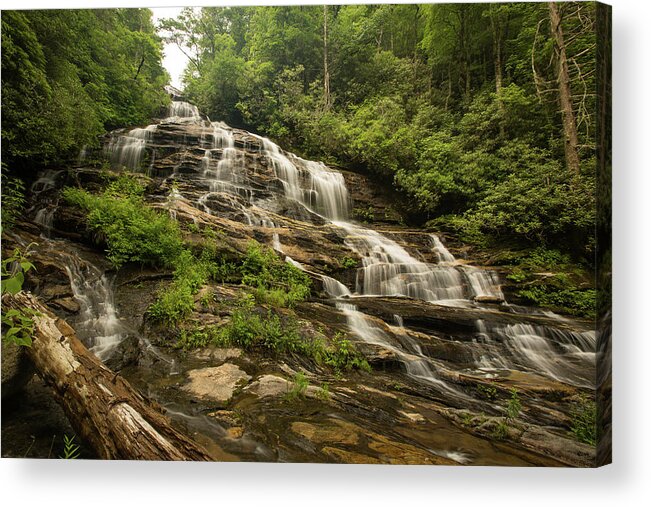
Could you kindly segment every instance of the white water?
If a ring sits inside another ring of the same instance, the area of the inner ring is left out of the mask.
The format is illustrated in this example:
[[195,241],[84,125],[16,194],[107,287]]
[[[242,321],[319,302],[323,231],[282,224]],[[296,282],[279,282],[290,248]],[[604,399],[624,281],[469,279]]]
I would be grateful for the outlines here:
[[201,121],[201,116],[198,109],[195,105],[182,101],[172,101],[168,109],[168,117],[165,121],[184,121],[188,119],[194,121]]
[[123,135],[112,137],[106,149],[110,160],[114,167],[123,167],[131,171],[136,171],[140,170],[147,143],[152,140],[154,134],[158,125],[150,125],[145,128],[136,128]]
[[578,332],[547,326],[524,324],[515,324],[503,326],[491,325],[481,320],[476,322],[477,328],[484,343],[495,347],[498,352],[490,357],[484,354],[476,359],[477,366],[485,370],[498,369],[511,369],[528,370],[559,381],[583,387],[594,387],[594,380],[590,373],[594,373],[596,342],[595,331]]
[[[274,229],[276,225],[265,210],[256,206],[255,191],[247,177],[247,155],[263,156],[279,182],[283,197],[298,203],[344,232],[346,245],[362,259],[362,267],[358,268],[354,292],[336,279],[317,273],[311,273],[321,277],[326,292],[333,298],[361,296],[403,296],[440,304],[459,306],[473,306],[473,300],[504,301],[497,273],[464,264],[456,260],[437,235],[431,234],[430,262],[418,258],[395,240],[379,232],[349,221],[351,201],[342,173],[330,169],[320,162],[308,161],[284,151],[269,139],[250,134],[236,147],[234,131],[225,123],[204,121],[195,106],[181,102],[173,102],[166,123],[200,123],[204,129],[200,138],[200,146],[204,153],[201,164],[202,176],[209,189],[195,201],[205,212],[212,213],[211,202],[225,204],[236,211],[236,219],[255,227]],[[486,369],[522,367],[568,382],[584,382],[579,376],[594,349],[594,340],[559,340],[553,331],[514,326],[485,329],[482,336],[490,351],[504,349],[509,358],[487,352],[476,360],[477,366]],[[403,363],[411,377],[452,389],[437,377],[432,360],[423,354],[418,345],[406,339],[407,333],[401,332],[400,344],[396,345],[385,331],[369,324],[368,318],[352,304],[339,303],[338,307],[346,317],[349,329],[361,339],[393,350]],[[109,151],[125,166],[134,168],[141,164],[142,153],[156,129],[156,125],[132,131]],[[265,232],[275,251],[283,252],[278,231]],[[302,269],[306,267],[286,256],[287,261]],[[561,360],[556,360],[560,349],[564,356]],[[399,317],[396,322],[403,325]]]
[[53,227],[55,214],[58,208],[58,197],[53,198],[48,197],[48,193],[56,188],[59,179],[63,172],[60,170],[53,170],[50,169],[42,171],[36,181],[31,185],[30,190],[33,201],[39,204],[40,208],[33,207],[28,211],[32,212],[36,209],[34,217],[34,222],[42,227],[42,233],[47,236]]
[[81,308],[78,321],[75,326],[76,335],[101,359],[106,359],[110,353],[122,340],[125,336],[123,327],[117,315],[113,297],[113,291],[110,283],[98,268],[74,255],[68,253],[63,260],[66,264],[66,271],[69,277],[75,300],[79,303]]
[[329,219],[344,219],[348,216],[350,207],[350,197],[342,174],[329,169],[322,162],[318,162],[305,160],[292,154],[285,154],[280,147],[267,138],[255,136],[260,141],[262,153],[266,156],[276,176],[280,181],[283,187],[285,196],[289,199],[299,202],[311,211]]

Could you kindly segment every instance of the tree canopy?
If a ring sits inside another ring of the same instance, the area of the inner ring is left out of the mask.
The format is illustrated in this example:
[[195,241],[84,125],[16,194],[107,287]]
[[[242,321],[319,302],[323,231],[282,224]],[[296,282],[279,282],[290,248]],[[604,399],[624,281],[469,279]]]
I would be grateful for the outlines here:
[[149,9],[100,9],[94,10],[2,11],[2,127],[3,161],[9,165],[28,163],[40,165],[53,162],[77,153],[84,144],[97,145],[99,135],[110,129],[147,122],[168,99],[164,91],[168,76],[161,64],[162,43],[155,30]]
[[[409,196],[407,210],[416,221],[437,218],[439,224],[460,230],[468,239],[486,236],[510,236],[539,244],[569,237],[589,255],[588,239],[594,225],[596,6],[591,3],[552,3],[290,6],[186,9],[180,19],[162,22],[171,38],[193,56],[185,74],[186,93],[213,118],[258,131],[307,155],[392,178],[395,186]],[[568,139],[569,118],[573,121],[577,139]]]

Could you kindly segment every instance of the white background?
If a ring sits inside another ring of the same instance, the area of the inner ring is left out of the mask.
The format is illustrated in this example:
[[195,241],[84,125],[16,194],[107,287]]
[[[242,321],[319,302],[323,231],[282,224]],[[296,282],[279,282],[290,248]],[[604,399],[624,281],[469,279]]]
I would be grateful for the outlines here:
[[[647,371],[651,356],[649,254],[650,161],[651,137],[649,128],[651,84],[649,65],[651,58],[651,20],[648,0],[612,0],[614,52],[614,165],[613,169],[614,205],[614,380],[614,464],[598,470],[334,465],[270,464],[91,462],[55,460],[0,460],[0,494],[4,505],[80,505],[117,506],[141,503],[152,505],[297,505],[314,506],[355,505],[430,506],[446,505],[499,506],[651,506],[650,443],[651,439],[650,388]],[[55,1],[5,0],[2,8],[100,7],[139,6],[216,5],[220,3],[165,0],[122,2]]]

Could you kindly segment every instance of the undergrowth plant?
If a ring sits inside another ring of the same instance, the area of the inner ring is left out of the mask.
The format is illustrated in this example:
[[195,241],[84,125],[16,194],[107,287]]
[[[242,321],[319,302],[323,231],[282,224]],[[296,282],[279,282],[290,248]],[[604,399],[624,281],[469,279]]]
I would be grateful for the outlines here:
[[597,444],[597,406],[595,400],[583,397],[571,413],[571,430],[578,441],[594,446]]
[[[3,339],[18,346],[31,346],[35,323],[32,318],[41,314],[30,308],[13,308],[2,312],[1,319],[4,333]],[[34,244],[30,244],[24,253],[20,248],[16,248],[10,256],[1,261],[1,293],[16,294],[22,290],[26,273],[35,268],[28,258],[29,248]]]
[[60,456],[61,459],[76,459],[80,457],[80,446],[74,442],[76,436],[69,437],[66,435],[64,435],[64,446],[63,455]]
[[285,399],[289,401],[294,401],[300,398],[304,397],[305,394],[309,385],[309,381],[306,376],[303,372],[297,372],[294,376],[292,385],[290,390],[285,394]]

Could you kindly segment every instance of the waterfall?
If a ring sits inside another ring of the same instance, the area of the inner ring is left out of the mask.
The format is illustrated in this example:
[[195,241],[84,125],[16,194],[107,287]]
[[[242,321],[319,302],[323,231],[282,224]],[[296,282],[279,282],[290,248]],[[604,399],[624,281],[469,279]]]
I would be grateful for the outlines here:
[[69,277],[74,296],[81,308],[79,321],[75,325],[76,335],[101,359],[106,359],[110,353],[122,340],[125,336],[125,331],[118,317],[114,303],[113,292],[110,283],[101,271],[93,265],[72,254],[68,254],[62,257],[66,263],[66,271]]
[[[451,306],[483,308],[483,303],[504,303],[498,273],[472,266],[455,258],[436,234],[429,234],[429,250],[424,258],[404,246],[398,231],[390,236],[349,220],[351,199],[342,173],[331,169],[321,162],[305,160],[282,149],[269,139],[249,133],[240,134],[223,122],[208,122],[192,104],[174,100],[168,111],[169,117],[160,124],[190,124],[199,137],[198,149],[203,150],[198,174],[207,190],[199,196],[192,196],[191,201],[209,214],[225,208],[232,218],[254,227],[272,230],[259,231],[279,254],[292,251],[281,244],[274,217],[267,211],[270,202],[279,196],[298,203],[342,232],[344,244],[361,258],[362,266],[357,269],[354,287],[350,288],[328,275],[310,271],[311,276],[320,276],[325,292],[332,298],[352,298],[347,302],[339,301],[335,304],[345,317],[349,330],[362,341],[382,346],[394,352],[410,377],[449,390],[453,389],[437,376],[435,362],[423,353],[418,342],[404,329],[401,315],[393,317],[397,327],[391,327],[391,333],[377,326],[351,302],[358,296],[401,296]],[[594,336],[560,330],[564,322],[558,321],[560,327],[543,326],[478,324],[480,344],[476,344],[476,367],[490,370],[521,368],[577,385],[588,384],[589,363],[593,360]],[[158,126],[152,125],[143,129],[135,129],[112,139],[108,150],[115,164],[135,169],[140,167],[147,146],[152,144]],[[262,159],[261,167],[268,169],[277,181],[280,193],[271,184],[263,190],[251,177],[247,166],[251,158]],[[285,261],[307,272],[305,266],[286,255]],[[176,193],[170,197],[170,211],[174,200],[184,197]]]
[[151,141],[158,125],[150,125],[145,128],[134,128],[124,135],[120,135],[116,137],[112,137],[110,142],[106,149],[112,164],[116,167],[124,167],[131,171],[140,171],[143,158],[148,141]]
[[447,263],[451,264],[455,262],[455,258],[447,249],[443,244],[438,236],[432,233],[430,236],[433,244],[433,249],[437,256],[438,260],[438,264]]
[[286,155],[277,145],[267,138],[255,136],[260,140],[263,153],[269,161],[276,177],[280,180],[287,198],[299,202],[311,211],[331,220],[345,219],[349,216],[350,197],[342,174],[329,169],[321,162],[308,161],[294,155]]
[[346,245],[363,258],[363,267],[358,268],[357,276],[356,293],[363,295],[379,295],[406,296],[427,301],[452,300],[463,299],[465,294],[462,276],[454,267],[427,264],[416,259],[397,243],[378,232],[347,222],[338,221],[334,224],[347,231]]
[[168,109],[168,116],[167,121],[176,121],[188,119],[196,121],[201,121],[201,116],[197,107],[190,103],[183,101],[172,101]]
[[484,369],[523,369],[532,371],[553,379],[581,387],[593,387],[596,344],[596,336],[594,331],[579,332],[548,326],[525,324],[514,324],[503,326],[497,326],[480,320],[476,322],[477,328],[484,343],[493,346],[499,353],[493,354],[490,358],[483,354],[476,359],[477,366]]
[[48,195],[52,190],[56,189],[59,180],[64,171],[60,170],[54,170],[48,169],[41,172],[39,176],[30,187],[30,192],[33,200],[36,204],[30,208],[29,213],[36,211],[34,217],[34,222],[42,227],[42,234],[46,236],[50,234],[51,229],[53,228],[55,215],[58,208],[58,197],[54,196]]
[[404,367],[408,376],[418,381],[424,382],[433,386],[448,394],[453,394],[456,399],[468,399],[467,395],[439,378],[432,360],[423,354],[419,347],[416,343],[413,353],[406,352],[404,349],[393,344],[389,335],[377,326],[372,325],[367,316],[358,310],[354,304],[340,302],[335,305],[346,317],[349,330],[366,343],[377,345],[394,353]]

